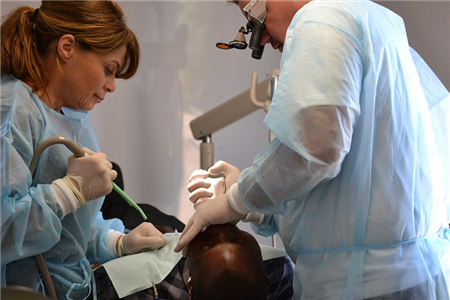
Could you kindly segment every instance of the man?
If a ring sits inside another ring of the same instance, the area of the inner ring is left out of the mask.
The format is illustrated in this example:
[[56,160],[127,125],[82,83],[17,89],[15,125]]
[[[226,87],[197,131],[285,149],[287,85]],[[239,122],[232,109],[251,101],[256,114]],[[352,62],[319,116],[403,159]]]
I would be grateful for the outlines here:
[[[137,273],[148,267],[148,273],[161,272],[164,279],[155,286],[160,300],[217,299],[250,300],[254,299],[283,300],[293,299],[292,281],[294,270],[294,264],[284,251],[263,245],[259,245],[253,236],[233,225],[224,225],[210,226],[193,241],[191,250],[186,258],[175,257],[173,249],[180,234],[172,234],[174,230],[185,225],[173,216],[165,214],[150,206],[146,211],[147,216],[157,228],[166,233],[169,243],[159,251],[153,251],[123,258],[105,265],[95,270],[97,299],[155,300],[155,291],[153,287],[137,288],[124,284],[124,280],[129,280],[132,284],[138,282],[140,277],[145,276]],[[124,213],[109,204],[127,203],[112,192],[106,198],[107,206],[103,205],[102,210],[106,218],[121,218],[129,230],[133,229],[137,220],[131,221],[135,215],[134,209],[128,210]],[[114,170],[118,172],[118,176],[114,181],[122,190],[124,186],[121,169],[117,164],[113,163]],[[168,274],[161,271],[161,261],[170,266]],[[136,292],[119,291],[123,286]],[[131,270],[137,267],[138,271]]]
[[450,218],[448,173],[443,172],[443,167],[448,170],[449,158],[438,144],[448,145],[449,133],[437,136],[438,131],[434,125],[448,123],[448,110],[441,115],[432,112],[442,104],[448,103],[448,91],[439,94],[431,106],[430,93],[424,94],[421,70],[414,64],[402,18],[372,1],[259,1],[238,1],[239,7],[249,22],[264,27],[259,44],[269,43],[282,53],[278,83],[265,123],[276,137],[254,158],[253,165],[240,172],[236,167],[220,161],[208,171],[212,175],[225,173],[227,192],[212,201],[203,200],[214,195],[207,191],[211,184],[205,176],[192,181],[190,200],[195,203],[200,199],[202,203],[188,222],[175,250],[180,252],[203,228],[212,224],[235,223],[244,217],[252,222],[257,233],[264,235],[279,234],[288,253],[295,263],[294,288],[295,299],[450,299],[450,237],[448,225]]
[[[156,251],[150,251],[139,254],[122,257],[107,263],[95,271],[96,281],[97,299],[154,300],[157,292],[159,300],[192,300],[213,299],[254,300],[258,299],[277,300],[286,300],[293,299],[292,281],[294,269],[294,264],[283,250],[257,244],[253,236],[239,229],[233,224],[210,226],[193,241],[192,247],[187,257],[176,256],[173,250],[180,234],[166,233],[167,242],[166,246]],[[155,289],[151,286],[155,279]]]
[[253,236],[231,224],[211,226],[197,236],[191,243],[187,257],[187,261],[190,272],[189,285],[189,289],[191,300],[207,300],[211,299],[220,300],[222,299],[227,300],[231,299],[238,300],[266,300],[266,287],[270,282],[264,270],[260,247]]

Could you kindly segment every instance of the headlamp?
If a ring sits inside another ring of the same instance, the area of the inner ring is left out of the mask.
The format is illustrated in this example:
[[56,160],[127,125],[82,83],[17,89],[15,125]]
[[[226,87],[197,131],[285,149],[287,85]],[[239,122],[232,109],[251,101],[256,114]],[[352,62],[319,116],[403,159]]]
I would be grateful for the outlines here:
[[267,14],[266,7],[266,0],[252,0],[243,9],[246,15],[248,22],[245,29],[243,25],[239,30],[238,34],[235,39],[227,44],[225,43],[217,43],[216,46],[221,49],[230,49],[234,48],[239,49],[247,49],[247,44],[245,40],[245,34],[252,33],[250,38],[249,47],[252,51],[252,57],[256,59],[260,59],[263,53],[264,47],[260,45],[263,32],[265,29],[264,21]]

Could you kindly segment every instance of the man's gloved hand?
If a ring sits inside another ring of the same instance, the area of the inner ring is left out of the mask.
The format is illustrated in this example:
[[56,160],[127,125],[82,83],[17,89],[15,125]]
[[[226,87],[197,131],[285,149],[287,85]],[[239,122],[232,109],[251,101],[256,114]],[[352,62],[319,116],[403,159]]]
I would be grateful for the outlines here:
[[163,247],[167,242],[166,237],[151,223],[147,222],[143,222],[137,227],[128,233],[123,235],[118,238],[117,243],[116,250],[120,257],[121,256],[142,252],[157,249]]
[[205,228],[213,224],[221,224],[230,223],[235,224],[241,220],[244,215],[238,213],[234,210],[231,207],[228,203],[227,194],[223,194],[213,201],[207,201],[197,208],[195,212],[188,222],[174,250],[176,252],[183,250],[182,255],[187,256],[188,245],[195,237],[198,234]]
[[[195,210],[200,205],[211,198],[216,198],[226,192],[232,184],[236,183],[240,172],[239,169],[234,166],[223,161],[219,161],[209,168],[208,172],[203,170],[196,170],[191,174],[187,188],[190,193],[189,198],[194,205]],[[221,174],[225,177],[216,177]]]
[[224,174],[225,176],[226,189],[227,191],[230,187],[230,186],[237,182],[240,172],[238,168],[226,162],[219,160],[213,166],[208,169],[208,173],[213,176],[215,175]]
[[224,177],[219,177],[215,178],[209,177],[209,173],[204,170],[195,170],[191,175],[189,179],[189,183],[187,187],[188,191],[190,192],[189,196],[189,200],[194,204],[194,210],[200,205],[211,198],[215,198],[219,196],[224,193]]
[[[83,148],[89,156],[77,158],[73,155],[69,156],[67,173],[64,179],[66,183],[70,186],[70,183],[79,191],[86,201],[92,200],[108,194],[113,190],[112,182],[117,176],[117,172],[112,169],[112,164],[107,160],[107,156],[103,153],[95,153],[87,148]],[[67,182],[68,179],[71,182]]]

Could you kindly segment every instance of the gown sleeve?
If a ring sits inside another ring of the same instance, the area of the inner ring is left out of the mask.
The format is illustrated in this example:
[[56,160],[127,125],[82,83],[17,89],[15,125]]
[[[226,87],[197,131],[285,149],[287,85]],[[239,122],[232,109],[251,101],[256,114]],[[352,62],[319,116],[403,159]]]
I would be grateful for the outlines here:
[[251,167],[243,171],[239,177],[240,195],[245,205],[252,209],[267,214],[284,214],[289,201],[302,199],[318,185],[335,177],[340,171],[341,165],[350,149],[354,127],[360,112],[359,102],[363,70],[363,64],[360,48],[352,35],[331,26],[319,23],[306,23],[288,30],[282,59],[280,76],[273,101],[264,122],[277,137],[258,154]]

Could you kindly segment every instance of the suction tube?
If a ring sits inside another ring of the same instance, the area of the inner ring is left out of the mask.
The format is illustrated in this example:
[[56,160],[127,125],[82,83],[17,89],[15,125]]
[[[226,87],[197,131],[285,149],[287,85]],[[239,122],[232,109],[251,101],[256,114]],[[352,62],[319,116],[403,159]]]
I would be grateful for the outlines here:
[[[45,140],[41,143],[38,146],[35,150],[32,160],[31,160],[29,169],[32,175],[34,173],[35,167],[38,159],[42,152],[48,147],[55,144],[62,144],[66,146],[76,157],[82,157],[87,155],[84,150],[80,147],[72,140],[62,136],[55,136]],[[42,276],[47,291],[52,299],[56,300],[57,298],[55,289],[49,272],[45,261],[42,254],[36,254],[35,258]],[[129,204],[139,211],[142,217],[146,220],[147,218],[141,208],[129,197],[113,182],[112,182],[114,190],[120,194]]]
[[[39,144],[34,153],[34,155],[30,164],[30,172],[33,173],[35,168],[36,163],[41,153],[48,147],[55,144],[62,144],[66,146],[77,158],[82,157],[88,154],[72,140],[62,136],[55,136],[45,140],[40,144]],[[140,213],[144,220],[148,219],[145,214],[139,206],[113,182],[112,182],[114,190],[128,202],[130,206],[133,206]]]

